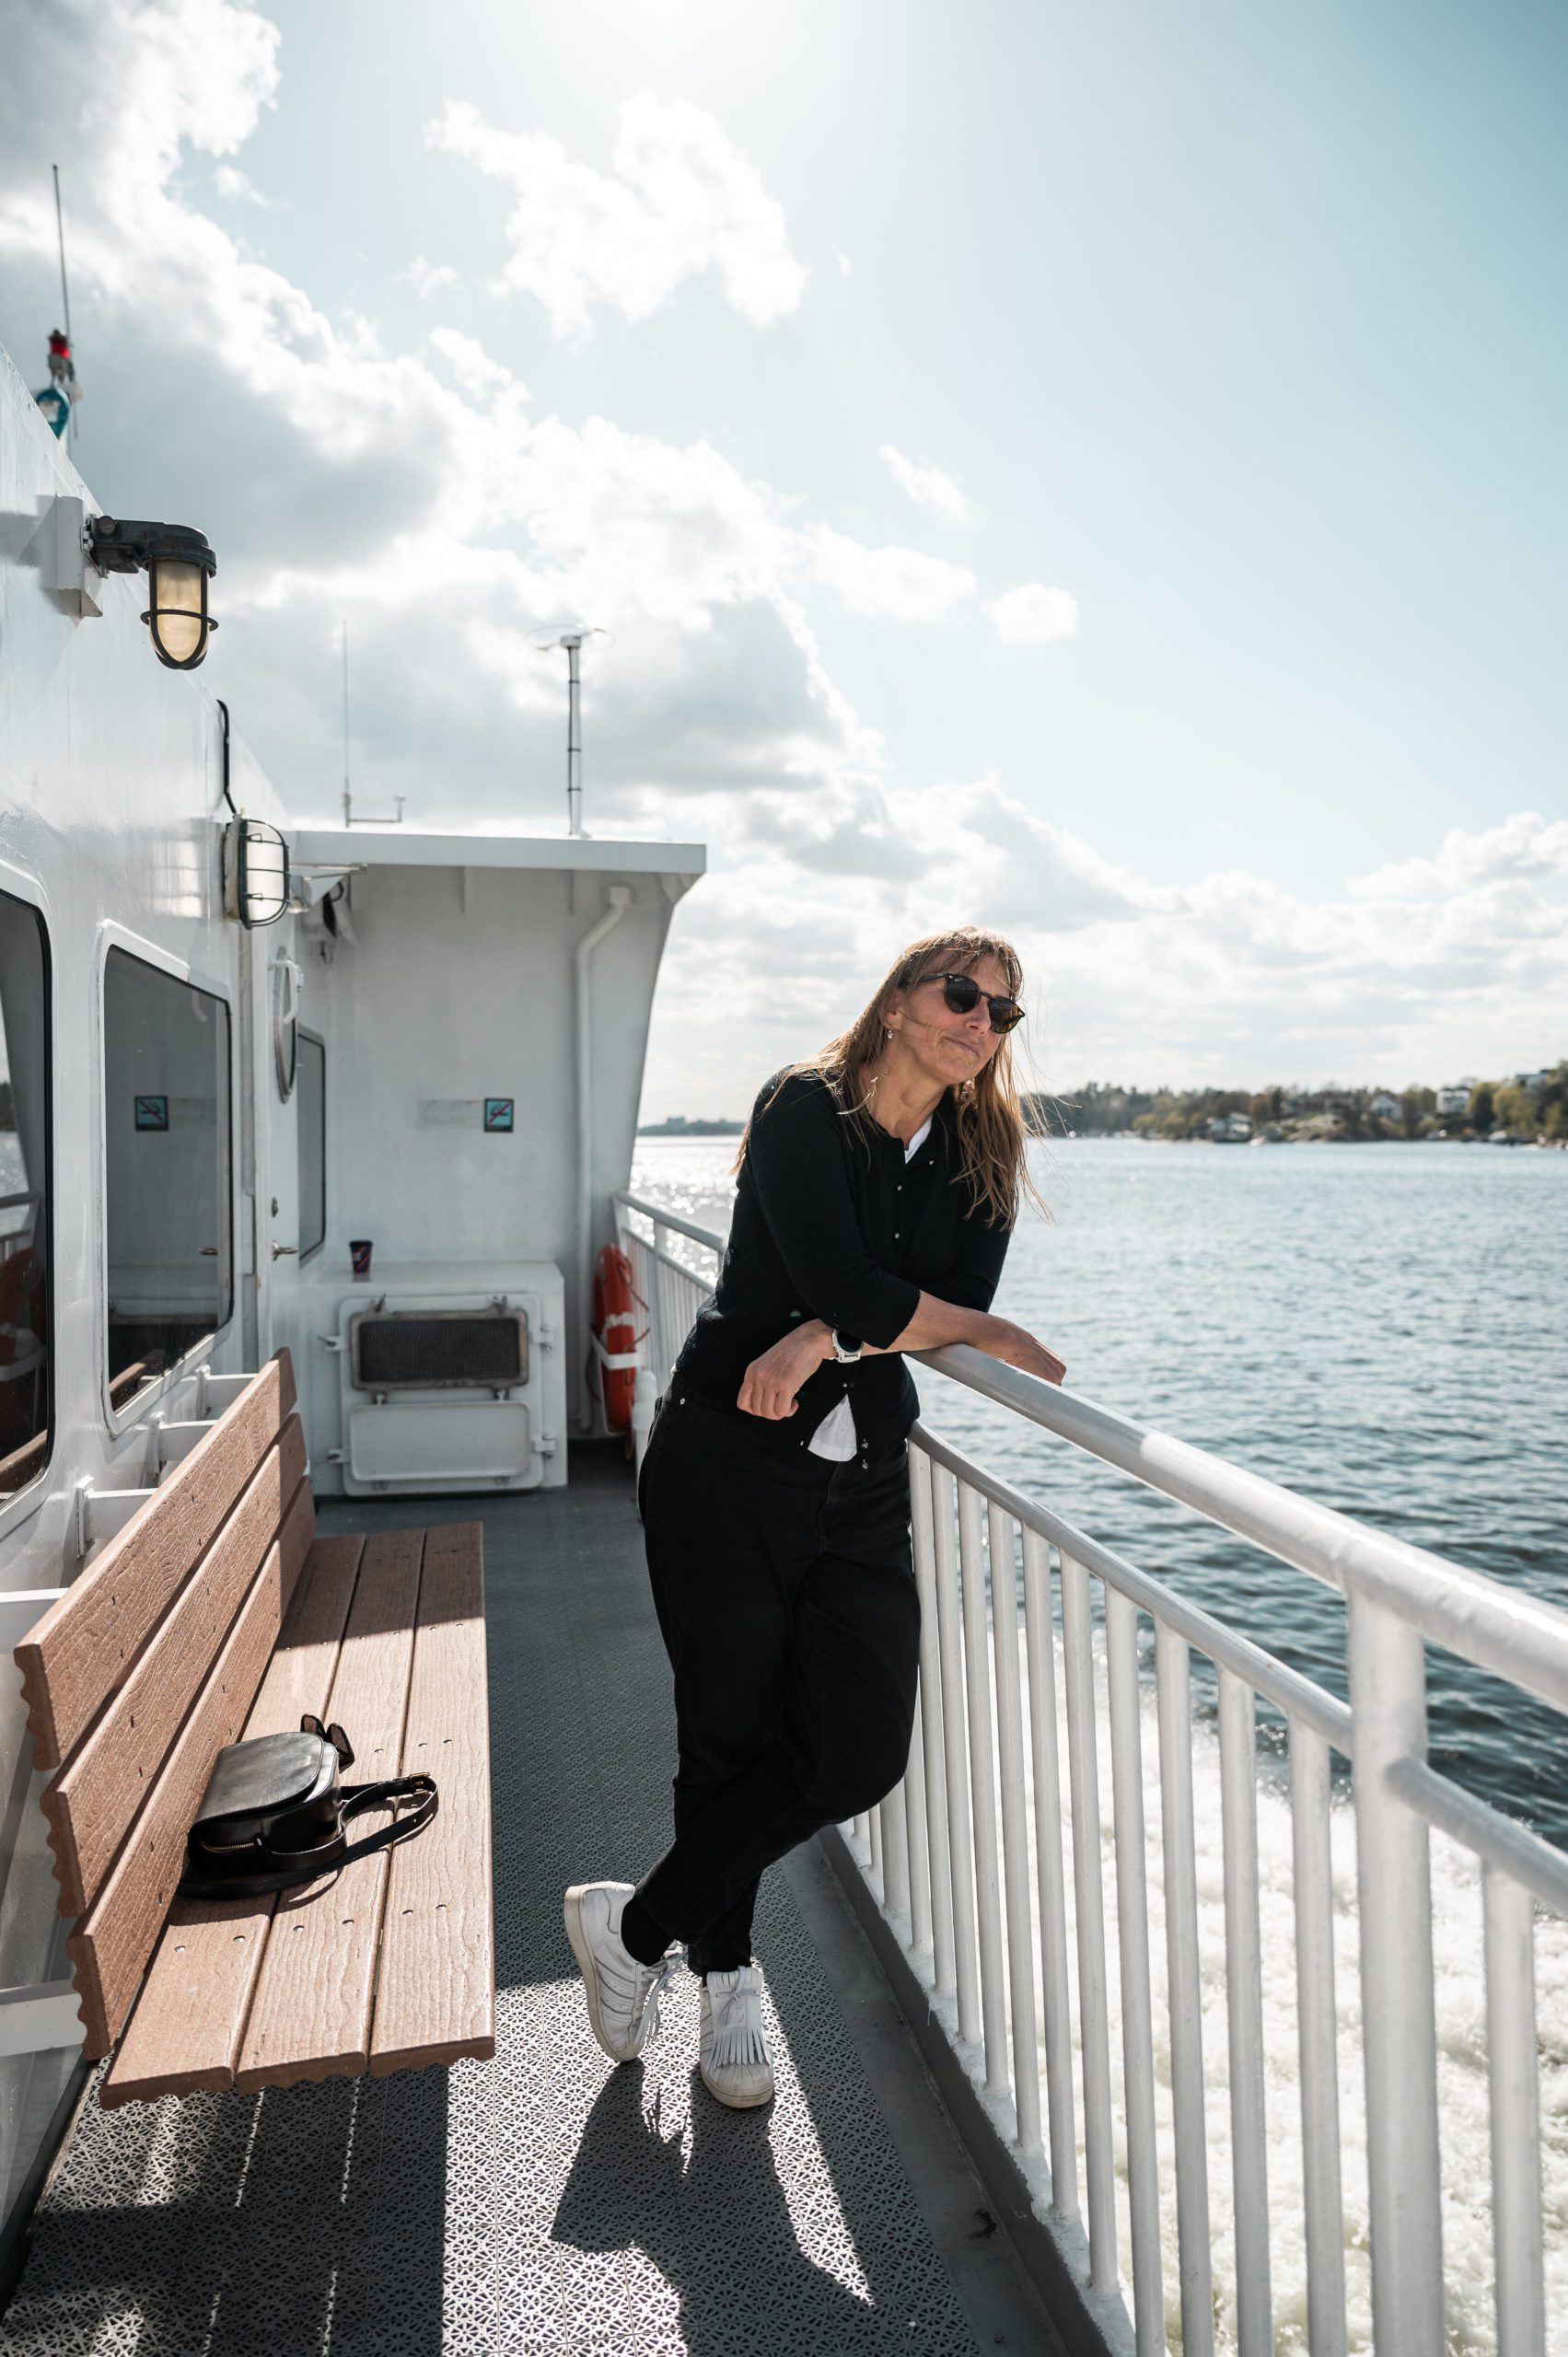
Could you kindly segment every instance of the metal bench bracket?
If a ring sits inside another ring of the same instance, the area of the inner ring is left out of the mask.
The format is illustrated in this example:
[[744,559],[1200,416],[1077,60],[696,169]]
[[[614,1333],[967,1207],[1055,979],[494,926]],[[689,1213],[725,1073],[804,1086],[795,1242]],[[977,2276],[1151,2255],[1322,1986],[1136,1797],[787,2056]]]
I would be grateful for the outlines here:
[[0,2057],[25,2056],[57,2049],[80,2047],[85,2036],[76,1991],[70,1979],[52,1982],[0,1989]]

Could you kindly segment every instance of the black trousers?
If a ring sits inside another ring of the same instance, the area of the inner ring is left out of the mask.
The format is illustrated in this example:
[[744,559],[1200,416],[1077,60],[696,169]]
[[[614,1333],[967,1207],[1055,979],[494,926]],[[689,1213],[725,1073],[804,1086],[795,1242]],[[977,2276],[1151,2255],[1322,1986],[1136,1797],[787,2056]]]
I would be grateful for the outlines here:
[[654,1599],[675,1678],[679,1763],[674,1787],[675,1842],[637,1887],[638,1917],[686,1948],[694,1970],[730,1970],[749,1961],[752,1915],[761,1873],[819,1828],[870,1809],[898,1783],[907,1763],[916,1692],[920,1614],[911,1555],[907,1448],[877,1462],[824,1460],[770,1429],[679,1392],[664,1399],[645,1457],[639,1490]]

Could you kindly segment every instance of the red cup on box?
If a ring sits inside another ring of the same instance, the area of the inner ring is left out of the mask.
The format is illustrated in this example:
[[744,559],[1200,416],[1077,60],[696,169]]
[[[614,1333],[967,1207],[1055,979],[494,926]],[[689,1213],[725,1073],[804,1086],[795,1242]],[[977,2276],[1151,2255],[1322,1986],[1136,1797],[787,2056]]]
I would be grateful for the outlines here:
[[350,1239],[350,1248],[354,1278],[357,1280],[369,1280],[373,1245],[371,1239]]

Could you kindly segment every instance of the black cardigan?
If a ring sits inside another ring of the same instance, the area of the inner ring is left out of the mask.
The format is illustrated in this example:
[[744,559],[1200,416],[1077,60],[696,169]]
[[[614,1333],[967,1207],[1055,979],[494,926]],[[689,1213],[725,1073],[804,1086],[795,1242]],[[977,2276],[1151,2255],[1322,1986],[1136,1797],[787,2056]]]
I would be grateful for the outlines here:
[[[820,1318],[843,1334],[886,1349],[911,1322],[922,1290],[965,1307],[988,1310],[1000,1277],[1011,1231],[971,1208],[948,1096],[939,1100],[926,1141],[906,1166],[903,1143],[874,1124],[868,1139],[843,1117],[825,1079],[814,1073],[772,1077],[758,1096],[738,1184],[733,1220],[714,1295],[699,1313],[670,1386],[734,1411],[746,1368],[801,1318]],[[778,1435],[782,1446],[805,1447],[820,1421],[847,1391],[865,1453],[876,1460],[900,1450],[919,1410],[917,1393],[900,1354],[843,1365],[830,1358],[800,1388],[796,1414],[780,1421],[746,1416],[748,1427]]]

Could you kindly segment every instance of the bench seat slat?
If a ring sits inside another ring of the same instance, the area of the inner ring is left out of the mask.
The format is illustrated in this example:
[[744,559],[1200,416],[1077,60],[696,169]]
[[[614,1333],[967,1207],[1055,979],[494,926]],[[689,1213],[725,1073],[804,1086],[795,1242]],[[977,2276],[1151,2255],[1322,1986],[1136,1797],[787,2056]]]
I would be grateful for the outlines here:
[[124,2024],[183,1867],[185,1834],[199,1805],[218,1749],[238,1737],[286,1615],[294,1588],[314,1533],[315,1509],[308,1483],[303,1482],[193,1705],[182,1732],[99,1893],[67,1942],[83,2005],[88,2060],[106,2054]]
[[[243,2091],[365,2072],[368,2061],[370,2026],[389,1852],[362,1859],[299,1892],[277,1896],[235,2083]],[[401,1530],[375,1535],[367,1542],[326,1715],[347,1730],[357,1754],[346,1778],[366,1782],[397,1774],[404,1731],[424,1532]],[[388,1812],[353,1819],[351,1839],[386,1823]]]
[[[175,1900],[134,2013],[100,2092],[104,2107],[158,2096],[231,2087],[240,2042],[275,1902],[271,1895],[249,1900]],[[296,1729],[305,1712],[324,1715],[365,1542],[358,1534],[316,1539],[284,1631],[242,1730],[247,1739]]]
[[439,1526],[427,1531],[401,1772],[431,1771],[441,1789],[438,1814],[425,1831],[391,1852],[370,2057],[371,2075],[494,2053],[494,1960],[492,1905],[489,1746],[481,1525]]
[[109,1695],[124,1681],[148,1635],[225,1520],[296,1401],[291,1363],[285,1350],[261,1370],[237,1402],[173,1471],[16,1650],[38,1769],[54,1769],[68,1756]]
[[131,1823],[144,1802],[243,1597],[276,1534],[306,1469],[305,1438],[298,1416],[292,1415],[128,1678],[41,1797],[61,1887],[60,1911],[74,1917],[82,1913],[96,1894]]

